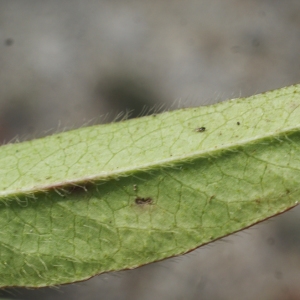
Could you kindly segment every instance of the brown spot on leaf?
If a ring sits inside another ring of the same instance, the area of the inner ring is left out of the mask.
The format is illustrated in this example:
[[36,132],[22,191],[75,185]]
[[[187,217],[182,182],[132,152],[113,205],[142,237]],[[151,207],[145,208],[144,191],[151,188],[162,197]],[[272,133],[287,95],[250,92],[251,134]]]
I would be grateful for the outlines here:
[[135,203],[138,205],[144,205],[148,204],[149,205],[153,203],[153,201],[151,197],[144,198],[140,197],[136,197],[135,199]]
[[210,201],[215,198],[215,195],[213,195],[209,198],[208,203],[212,202]]

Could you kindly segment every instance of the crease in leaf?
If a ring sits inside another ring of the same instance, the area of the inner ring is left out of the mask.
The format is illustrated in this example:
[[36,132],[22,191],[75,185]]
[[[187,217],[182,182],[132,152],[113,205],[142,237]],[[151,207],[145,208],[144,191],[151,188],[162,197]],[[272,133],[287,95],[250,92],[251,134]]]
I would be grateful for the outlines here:
[[73,282],[86,279],[103,272],[134,268],[148,263],[184,253],[285,211],[297,205],[299,197],[300,161],[299,157],[300,137],[300,86],[296,85],[242,99],[234,99],[210,106],[184,109],[122,122],[84,128],[18,144],[11,144],[0,147],[0,286],[20,286],[39,287]]

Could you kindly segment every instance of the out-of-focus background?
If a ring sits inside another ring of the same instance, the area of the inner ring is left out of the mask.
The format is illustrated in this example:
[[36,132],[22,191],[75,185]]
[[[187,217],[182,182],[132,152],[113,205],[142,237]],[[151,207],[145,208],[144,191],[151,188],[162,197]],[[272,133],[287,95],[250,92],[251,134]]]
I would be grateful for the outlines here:
[[[273,0],[154,0],[150,1],[66,0],[0,0],[0,144],[6,143],[14,139],[24,140],[71,128],[112,121],[120,112],[132,111],[132,117],[149,112],[153,108],[157,111],[212,103],[235,97],[246,96],[300,82],[300,1],[294,0],[277,1]],[[56,288],[44,288],[39,290],[11,289],[0,292],[0,296],[12,299],[86,299],[174,300],[181,299],[300,299],[300,208],[296,209],[239,233],[197,250],[187,255],[142,267],[136,270],[100,275],[88,281]]]

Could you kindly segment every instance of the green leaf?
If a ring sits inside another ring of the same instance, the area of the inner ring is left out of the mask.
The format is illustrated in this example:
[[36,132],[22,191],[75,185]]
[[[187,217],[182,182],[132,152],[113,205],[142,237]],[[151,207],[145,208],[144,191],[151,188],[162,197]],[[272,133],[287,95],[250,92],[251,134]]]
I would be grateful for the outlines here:
[[68,283],[85,279],[103,272],[132,268],[169,257],[185,253],[202,245],[242,229],[294,207],[299,199],[300,165],[300,86],[297,85],[243,99],[235,99],[207,107],[189,108],[117,123],[84,128],[18,144],[11,144],[0,147],[0,286],[24,286],[37,287]]

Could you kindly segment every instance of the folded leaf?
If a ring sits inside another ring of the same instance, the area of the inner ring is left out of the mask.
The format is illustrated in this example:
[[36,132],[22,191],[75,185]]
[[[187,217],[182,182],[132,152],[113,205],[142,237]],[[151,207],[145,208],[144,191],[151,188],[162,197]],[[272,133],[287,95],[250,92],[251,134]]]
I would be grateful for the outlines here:
[[111,124],[88,127],[18,144],[10,144],[0,147],[0,286],[18,286],[39,287],[73,282],[86,279],[97,274],[114,270],[129,269],[165,258],[182,254],[219,238],[240,230],[294,207],[298,203],[300,175],[300,84],[243,99],[234,99],[210,106],[184,109]]

